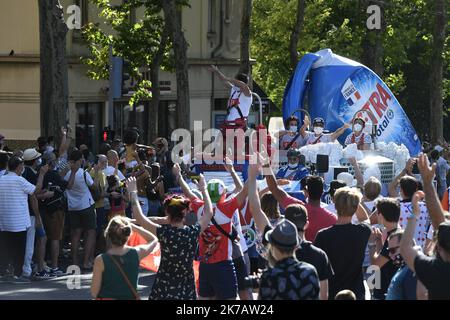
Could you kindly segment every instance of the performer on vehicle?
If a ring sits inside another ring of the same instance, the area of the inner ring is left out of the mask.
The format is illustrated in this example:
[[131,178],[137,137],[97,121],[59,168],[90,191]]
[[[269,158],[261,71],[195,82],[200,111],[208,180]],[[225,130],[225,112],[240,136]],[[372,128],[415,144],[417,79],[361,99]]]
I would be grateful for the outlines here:
[[276,179],[283,179],[299,181],[305,177],[309,175],[309,171],[304,165],[300,164],[300,156],[301,154],[299,150],[294,149],[290,149],[287,153],[288,163],[286,166],[280,168],[276,175]]
[[[323,118],[318,117],[313,120],[313,128],[314,132],[310,132],[304,131],[302,133],[303,138],[306,139],[306,144],[310,144],[325,143],[334,142],[337,138],[343,134],[346,129],[350,127],[349,123],[344,124],[341,128],[332,133],[323,133],[325,125],[325,122]],[[305,117],[305,123],[307,120]],[[306,127],[308,124],[306,122]]]
[[358,117],[353,120],[353,129],[352,127],[353,132],[349,135],[346,137],[345,144],[346,146],[350,144],[356,143],[358,148],[358,150],[369,150],[372,142],[372,138],[369,134],[362,132],[365,127],[365,122],[363,118],[359,117]]

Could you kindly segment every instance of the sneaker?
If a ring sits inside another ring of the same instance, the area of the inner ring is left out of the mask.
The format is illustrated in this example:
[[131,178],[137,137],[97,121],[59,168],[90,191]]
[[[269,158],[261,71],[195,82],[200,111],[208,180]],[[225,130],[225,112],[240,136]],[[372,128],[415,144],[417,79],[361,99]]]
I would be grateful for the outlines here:
[[33,275],[34,278],[41,280],[45,280],[56,277],[57,276],[52,274],[52,273],[45,271],[47,270],[43,270],[40,272],[38,272]]
[[50,272],[51,274],[56,276],[57,277],[66,275],[66,274],[63,270],[58,267],[54,268],[50,268]]
[[11,278],[10,283],[15,284],[26,284],[31,283],[31,280],[28,278],[24,276],[20,276],[20,277],[15,276]]

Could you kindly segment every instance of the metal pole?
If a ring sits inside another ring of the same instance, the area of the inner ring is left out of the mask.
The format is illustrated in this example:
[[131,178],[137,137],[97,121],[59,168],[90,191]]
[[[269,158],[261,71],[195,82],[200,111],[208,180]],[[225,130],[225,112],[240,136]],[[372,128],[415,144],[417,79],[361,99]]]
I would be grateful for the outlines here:
[[110,130],[114,130],[113,125],[113,105],[114,101],[113,96],[113,88],[114,84],[113,77],[113,52],[112,45],[109,45],[109,80],[108,101],[108,113],[107,111],[108,119],[108,125]]

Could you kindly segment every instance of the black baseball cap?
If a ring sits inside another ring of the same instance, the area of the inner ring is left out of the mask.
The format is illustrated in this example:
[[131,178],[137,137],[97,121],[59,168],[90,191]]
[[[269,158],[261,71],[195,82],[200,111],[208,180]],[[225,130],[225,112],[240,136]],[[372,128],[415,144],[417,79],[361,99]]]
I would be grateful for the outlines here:
[[313,125],[319,125],[324,126],[325,124],[325,123],[324,119],[320,117],[316,117],[313,121]]

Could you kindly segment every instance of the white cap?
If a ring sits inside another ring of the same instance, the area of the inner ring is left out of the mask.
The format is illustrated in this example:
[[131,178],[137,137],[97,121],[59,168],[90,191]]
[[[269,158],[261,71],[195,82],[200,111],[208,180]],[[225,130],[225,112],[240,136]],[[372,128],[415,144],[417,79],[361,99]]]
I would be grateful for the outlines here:
[[441,145],[436,145],[434,149],[435,150],[439,151],[437,152],[441,152],[445,149],[440,146]]
[[30,149],[26,149],[23,154],[23,157],[22,157],[24,161],[29,161],[34,160],[42,156],[41,155],[36,149],[32,149],[32,148]]
[[342,172],[337,175],[337,180],[341,180],[341,181],[345,182],[345,184],[349,187],[355,187],[357,184],[357,180],[353,178],[353,175],[347,172]]

